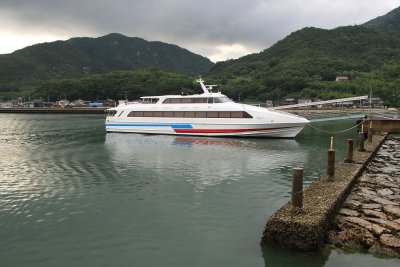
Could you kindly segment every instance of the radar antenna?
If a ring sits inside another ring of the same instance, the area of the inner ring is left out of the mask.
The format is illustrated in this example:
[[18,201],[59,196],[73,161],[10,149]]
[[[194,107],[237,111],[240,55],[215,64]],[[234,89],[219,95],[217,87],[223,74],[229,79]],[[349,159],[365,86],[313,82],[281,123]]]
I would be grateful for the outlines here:
[[218,85],[204,85],[204,81],[201,77],[201,75],[198,80],[195,80],[200,83],[201,87],[203,90],[205,94],[211,94],[212,92],[213,87],[215,87]]

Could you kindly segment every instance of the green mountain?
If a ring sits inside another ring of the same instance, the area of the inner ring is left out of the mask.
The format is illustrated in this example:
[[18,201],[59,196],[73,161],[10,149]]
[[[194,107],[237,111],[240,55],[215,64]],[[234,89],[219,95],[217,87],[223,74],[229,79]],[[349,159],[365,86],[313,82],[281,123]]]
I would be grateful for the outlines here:
[[[213,79],[213,83],[223,83],[222,90],[227,93],[233,98],[248,98],[263,101],[268,99],[281,100],[286,97],[296,97],[329,99],[368,94],[372,91],[373,95],[383,98],[387,105],[399,105],[400,83],[400,33],[395,30],[400,27],[399,8],[379,18],[379,24],[374,20],[363,25],[342,27],[330,30],[314,28],[304,28],[291,34],[271,47],[257,54],[252,54],[233,61],[219,62],[209,71],[209,77]],[[350,82],[335,82],[336,76],[349,76]]]
[[390,12],[383,16],[380,16],[367,22],[363,24],[363,26],[380,30],[388,32],[399,32],[400,28],[400,7],[398,7]]
[[130,70],[150,67],[154,67],[187,74],[193,73],[197,74],[207,72],[214,64],[208,59],[177,46],[160,42],[149,42],[143,39],[134,37],[128,37],[116,33],[97,38],[73,38],[66,41],[59,41],[34,45],[8,54],[0,55],[0,91],[13,91],[24,85],[40,84],[43,80],[53,79],[82,77],[93,74],[105,73],[117,70]]

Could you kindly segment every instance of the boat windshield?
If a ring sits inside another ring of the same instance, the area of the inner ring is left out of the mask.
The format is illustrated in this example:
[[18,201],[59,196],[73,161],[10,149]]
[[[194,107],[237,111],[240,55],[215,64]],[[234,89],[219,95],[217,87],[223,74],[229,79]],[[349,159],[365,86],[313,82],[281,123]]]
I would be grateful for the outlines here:
[[218,97],[214,98],[214,103],[222,103],[229,102],[233,102],[232,100],[225,96],[221,96],[223,97]]
[[151,97],[147,97],[145,98],[141,98],[143,99],[142,102],[144,104],[154,104],[158,102],[159,100],[159,98]]

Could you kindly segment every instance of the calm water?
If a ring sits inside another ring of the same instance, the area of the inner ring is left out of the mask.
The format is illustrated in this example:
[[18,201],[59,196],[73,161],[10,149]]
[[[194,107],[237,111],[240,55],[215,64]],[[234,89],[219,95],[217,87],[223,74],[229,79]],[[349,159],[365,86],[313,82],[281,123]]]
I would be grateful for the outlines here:
[[[206,138],[104,133],[104,117],[99,115],[70,115],[0,114],[0,266],[186,266],[307,266],[398,266],[399,260],[381,259],[366,255],[326,249],[316,254],[302,254],[260,247],[259,243],[266,219],[290,199],[291,169],[295,166],[304,166],[306,185],[324,171],[326,149],[332,136],[307,127],[295,140]],[[336,131],[354,126],[354,121],[316,123],[315,125],[326,130]],[[335,136],[338,160],[344,158],[345,138],[354,137],[355,131]]]

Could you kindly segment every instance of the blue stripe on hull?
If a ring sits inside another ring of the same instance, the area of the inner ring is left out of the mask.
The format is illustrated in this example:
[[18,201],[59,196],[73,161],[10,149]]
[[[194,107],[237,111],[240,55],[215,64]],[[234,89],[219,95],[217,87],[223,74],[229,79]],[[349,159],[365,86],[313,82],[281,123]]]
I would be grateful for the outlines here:
[[109,127],[112,126],[121,126],[142,127],[171,127],[174,129],[191,129],[193,128],[192,125],[188,124],[145,124],[127,123],[109,123],[111,124],[106,124],[104,125]]

